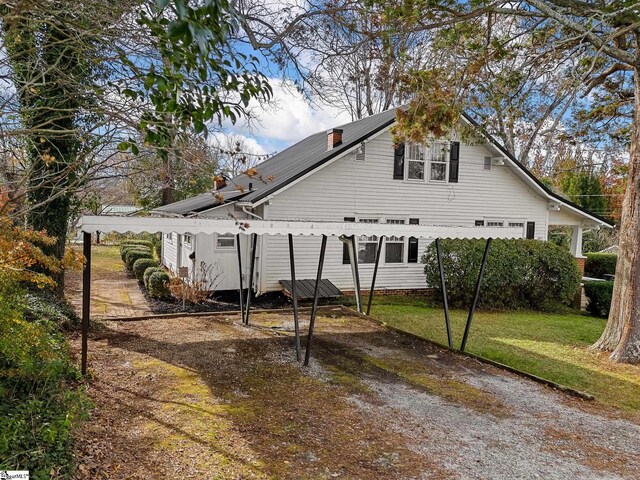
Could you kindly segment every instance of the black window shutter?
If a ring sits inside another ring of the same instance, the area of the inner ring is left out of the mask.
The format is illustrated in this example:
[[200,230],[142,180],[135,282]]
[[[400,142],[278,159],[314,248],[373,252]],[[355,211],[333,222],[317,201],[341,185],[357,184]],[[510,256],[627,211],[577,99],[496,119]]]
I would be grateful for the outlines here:
[[529,239],[534,239],[535,237],[535,222],[527,222],[526,227],[526,238]]
[[459,174],[459,164],[460,142],[451,142],[450,150],[449,183],[457,183]]
[[[343,243],[343,253],[342,264],[350,264],[349,249],[348,245],[345,243]],[[352,223],[356,221],[355,217],[344,217],[344,222],[347,222]]]
[[412,225],[419,225],[419,219],[417,218],[410,218],[409,220],[409,224]]
[[405,146],[404,142],[399,144],[395,145],[394,152],[394,168],[393,179],[398,180],[404,180],[404,168],[405,150]]
[[408,244],[408,263],[417,263],[418,261],[418,238],[414,237],[409,237]]

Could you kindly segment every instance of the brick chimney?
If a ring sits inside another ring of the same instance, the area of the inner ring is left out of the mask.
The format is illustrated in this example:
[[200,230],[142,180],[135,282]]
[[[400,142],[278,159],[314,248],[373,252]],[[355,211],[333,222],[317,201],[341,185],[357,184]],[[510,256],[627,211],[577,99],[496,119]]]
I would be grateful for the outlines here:
[[328,150],[331,150],[336,147],[342,144],[342,136],[343,130],[341,129],[334,128],[327,131],[328,141]]

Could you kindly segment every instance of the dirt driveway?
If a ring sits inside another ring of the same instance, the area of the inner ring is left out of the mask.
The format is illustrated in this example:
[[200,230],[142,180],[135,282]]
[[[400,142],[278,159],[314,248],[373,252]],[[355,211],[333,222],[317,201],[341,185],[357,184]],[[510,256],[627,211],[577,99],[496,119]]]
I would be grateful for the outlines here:
[[93,416],[79,432],[75,456],[79,464],[78,479],[114,479],[189,478],[200,479],[407,479],[411,478],[546,479],[640,479],[640,426],[629,420],[595,411],[592,405],[486,365],[439,350],[426,343],[387,330],[367,320],[336,311],[321,315],[311,367],[306,368],[295,362],[290,314],[255,314],[250,327],[243,327],[236,316],[197,317],[127,322],[106,321],[105,328],[90,339],[90,366],[94,376],[88,391],[97,405]]

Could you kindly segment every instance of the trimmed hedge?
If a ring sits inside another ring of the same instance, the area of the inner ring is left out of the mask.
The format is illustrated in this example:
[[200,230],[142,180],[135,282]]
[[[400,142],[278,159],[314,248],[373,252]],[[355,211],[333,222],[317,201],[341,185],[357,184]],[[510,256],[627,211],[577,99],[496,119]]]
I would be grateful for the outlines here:
[[136,260],[144,258],[145,259],[153,259],[153,254],[148,250],[128,250],[125,255],[125,263],[127,268],[131,271],[133,270],[133,265]]
[[[580,284],[580,273],[577,263],[568,251],[553,243],[534,240],[508,240],[496,239],[492,244],[482,282],[479,303],[479,307],[487,309],[550,309],[562,304],[570,304]],[[461,239],[441,240],[442,253],[449,304],[456,307],[468,308],[472,301],[485,246],[487,240]],[[440,278],[434,241],[427,249],[422,258],[424,264],[427,284],[440,291]]]
[[121,242],[121,247],[127,245],[140,245],[148,247],[150,250],[154,248],[154,245],[152,241],[140,239],[126,239]]
[[152,274],[156,272],[163,271],[162,267],[156,266],[154,267],[150,267],[145,270],[143,274],[143,283],[148,290],[149,286],[149,278]]
[[617,254],[603,253],[586,253],[585,270],[585,275],[594,278],[604,278],[604,274],[609,274],[614,275],[616,270],[617,258]]
[[588,299],[587,311],[597,316],[608,317],[610,309],[613,289],[613,282],[609,281],[588,281],[584,283],[584,292]]
[[120,248],[120,253],[122,261],[125,262],[126,260],[126,256],[127,252],[132,251],[142,251],[147,252],[152,255],[152,251],[148,247],[140,245],[125,245]]
[[170,295],[169,286],[170,278],[166,271],[158,271],[151,274],[148,281],[148,290],[149,294],[152,298],[156,298],[160,299],[169,297]]
[[158,263],[154,259],[144,258],[140,258],[134,262],[132,270],[138,280],[142,281],[144,273],[147,268],[153,267],[157,267]]

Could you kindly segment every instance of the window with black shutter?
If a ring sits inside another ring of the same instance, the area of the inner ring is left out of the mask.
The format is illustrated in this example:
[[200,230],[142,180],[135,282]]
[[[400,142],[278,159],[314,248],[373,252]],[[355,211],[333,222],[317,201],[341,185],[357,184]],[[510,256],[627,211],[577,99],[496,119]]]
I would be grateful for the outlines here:
[[526,227],[526,238],[529,239],[534,239],[535,237],[535,222],[527,222]]
[[[349,249],[348,245],[347,243],[343,243],[343,253],[342,264],[350,264]],[[355,217],[344,217],[344,222],[349,223],[355,223],[356,220]]]
[[419,219],[417,218],[410,218],[409,220],[409,224],[412,225],[419,225]]
[[405,150],[405,146],[404,142],[399,144],[395,145],[394,152],[394,168],[393,179],[398,180],[404,180],[404,168]]
[[484,220],[475,220],[475,226],[483,226],[485,225]]
[[449,174],[449,183],[457,183],[459,175],[459,162],[460,142],[452,142],[450,148]]
[[408,263],[417,263],[418,261],[418,238],[414,237],[409,237],[408,242]]

